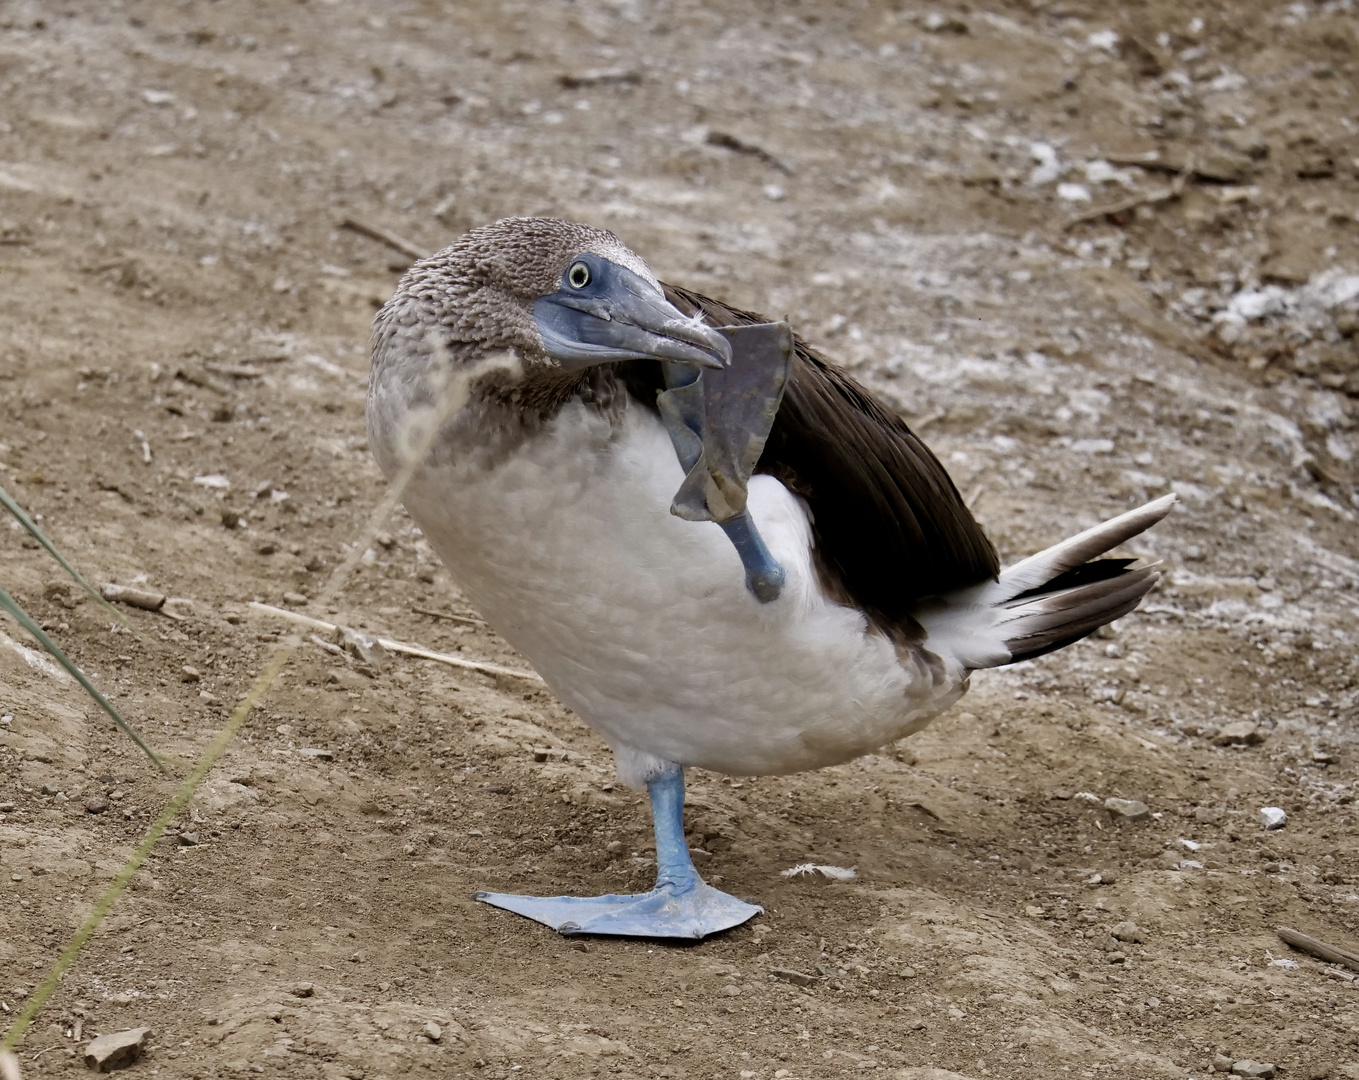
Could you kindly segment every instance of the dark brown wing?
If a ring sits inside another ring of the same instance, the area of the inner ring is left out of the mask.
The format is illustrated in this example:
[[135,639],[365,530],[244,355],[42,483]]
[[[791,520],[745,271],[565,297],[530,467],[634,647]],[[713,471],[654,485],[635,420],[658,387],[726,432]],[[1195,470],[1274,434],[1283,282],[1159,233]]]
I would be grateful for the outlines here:
[[[816,558],[828,585],[886,627],[907,627],[916,600],[996,577],[999,568],[995,550],[966,506],[941,463],[903,421],[849,376],[797,339],[793,373],[756,471],[773,475],[807,501],[812,515]],[[666,297],[688,315],[699,312],[714,326],[766,322],[764,316],[734,309],[687,290],[666,285]]]

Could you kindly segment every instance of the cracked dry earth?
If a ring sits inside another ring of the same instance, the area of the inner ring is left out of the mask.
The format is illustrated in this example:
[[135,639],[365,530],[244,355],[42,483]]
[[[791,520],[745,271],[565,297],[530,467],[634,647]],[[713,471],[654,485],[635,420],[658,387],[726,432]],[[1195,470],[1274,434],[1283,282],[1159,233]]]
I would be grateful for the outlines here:
[[[435,249],[468,226],[509,213],[558,214],[613,228],[664,277],[791,320],[923,430],[1009,561],[1169,489],[1182,505],[1132,551],[1165,563],[1164,585],[1112,631],[1039,661],[979,675],[964,702],[908,743],[815,775],[753,780],[693,774],[688,823],[706,875],[767,909],[754,923],[695,946],[571,940],[471,900],[475,888],[623,891],[649,881],[651,847],[643,799],[613,783],[606,747],[535,683],[395,656],[375,669],[309,641],[105,922],[20,1045],[24,1077],[75,1074],[91,1034],[151,1027],[135,1076],[594,1077],[1200,1078],[1249,1058],[1285,1078],[1359,1077],[1353,973],[1290,951],[1273,931],[1282,923],[1353,950],[1359,940],[1359,851],[1356,847],[1356,274],[1355,10],[1339,2],[972,3],[434,3],[0,3],[0,477],[92,579],[169,593],[168,615],[127,609],[140,638],[109,624],[17,530],[0,530],[0,577],[162,751],[188,761],[202,752],[287,627],[247,604],[297,605],[321,589],[383,491],[362,426],[368,322],[408,257],[339,225],[348,216]],[[0,1006],[12,1018],[174,789],[6,622],[0,636]],[[473,659],[524,666],[467,606],[408,518],[396,514],[326,619]],[[850,882],[780,875],[805,861],[857,869]],[[1102,808],[1106,797],[1146,802],[1150,817],[1119,821]],[[1284,829],[1264,831],[1259,808],[1286,810]]]

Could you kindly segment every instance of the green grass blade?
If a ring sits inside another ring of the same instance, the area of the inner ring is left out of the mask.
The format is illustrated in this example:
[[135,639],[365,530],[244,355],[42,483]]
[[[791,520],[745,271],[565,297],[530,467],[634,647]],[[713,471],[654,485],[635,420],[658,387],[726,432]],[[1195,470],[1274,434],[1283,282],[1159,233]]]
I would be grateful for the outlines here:
[[4,488],[0,485],[0,503],[12,514],[37,542],[41,544],[82,588],[121,623],[131,629],[131,625],[122,613],[115,608],[94,588],[50,540],[33,520]]
[[43,630],[4,589],[0,587],[0,608],[9,613],[70,673],[101,707],[129,736],[163,772],[167,771],[164,764],[139,735],[119,714],[110,702],[93,684],[76,664],[70,660]]

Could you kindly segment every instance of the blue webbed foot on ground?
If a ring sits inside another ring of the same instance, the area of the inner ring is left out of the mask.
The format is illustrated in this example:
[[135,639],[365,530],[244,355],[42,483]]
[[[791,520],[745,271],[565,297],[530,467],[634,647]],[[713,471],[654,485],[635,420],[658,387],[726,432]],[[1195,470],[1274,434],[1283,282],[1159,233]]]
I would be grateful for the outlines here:
[[656,887],[642,894],[587,897],[539,897],[478,891],[475,899],[523,915],[568,935],[586,934],[685,939],[698,939],[737,926],[763,911],[761,907],[750,904],[705,884],[694,869],[683,834],[682,811],[684,792],[682,770],[674,766],[648,783],[655,825],[658,873]]
[[566,935],[587,934],[644,937],[698,939],[739,925],[764,910],[707,885],[696,877],[686,888],[678,889],[669,882],[642,894],[587,897],[539,897],[483,892],[476,894],[476,899],[536,920]]

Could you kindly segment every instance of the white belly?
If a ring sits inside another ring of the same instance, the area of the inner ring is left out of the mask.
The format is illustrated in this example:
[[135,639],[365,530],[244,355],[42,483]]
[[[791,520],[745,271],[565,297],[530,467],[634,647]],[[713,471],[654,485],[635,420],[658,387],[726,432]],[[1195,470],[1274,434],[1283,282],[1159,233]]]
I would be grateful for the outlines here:
[[762,605],[746,590],[740,558],[717,525],[678,520],[668,507],[684,476],[658,417],[632,406],[617,427],[586,407],[573,402],[541,433],[491,470],[458,463],[422,473],[407,494],[406,505],[460,585],[495,629],[530,661],[557,695],[616,748],[625,780],[655,758],[739,775],[788,772],[846,761],[917,729],[962,694],[963,672],[930,670],[921,658],[902,654],[855,610],[825,600],[811,564],[809,522],[804,504],[771,476],[755,476],[750,486],[750,512],[788,579],[779,600]]

